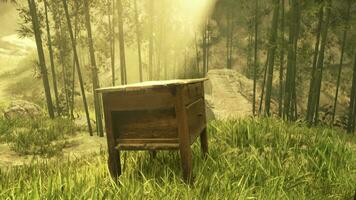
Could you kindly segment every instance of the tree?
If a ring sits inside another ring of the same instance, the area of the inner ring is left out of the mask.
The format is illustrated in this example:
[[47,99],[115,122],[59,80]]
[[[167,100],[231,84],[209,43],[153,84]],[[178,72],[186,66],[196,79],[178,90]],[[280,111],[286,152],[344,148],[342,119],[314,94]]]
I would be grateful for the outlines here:
[[226,63],[226,67],[229,69],[231,69],[232,65],[232,54],[233,44],[232,46],[233,40],[233,24],[234,26],[233,18],[234,20],[233,11],[233,2],[229,1],[227,2],[226,15],[226,27],[227,25],[226,34],[226,59],[227,57]]
[[310,99],[310,106],[308,106],[307,115],[307,120],[311,125],[312,123],[317,124],[318,122],[319,100],[320,100],[320,91],[321,87],[323,70],[324,60],[324,56],[326,45],[327,40],[331,8],[331,1],[329,0],[327,1],[326,10],[326,14],[325,21],[322,25],[321,40],[320,45],[320,49],[318,53],[318,56],[316,64],[316,68],[313,77],[311,88],[312,94],[308,97],[312,99]]
[[350,96],[349,114],[348,123],[348,132],[351,133],[355,132],[356,118],[356,51],[354,55],[353,68],[353,75]]
[[48,4],[46,0],[43,0],[45,11],[46,24],[47,38],[47,42],[50,59],[51,69],[52,76],[53,88],[55,96],[55,101],[58,114],[59,116],[60,114],[59,107],[59,97],[57,84],[57,80],[55,67],[54,62],[54,58],[52,46],[51,36],[49,23],[48,14]]
[[66,47],[67,41],[65,37],[61,19],[60,15],[61,15],[59,8],[55,6],[57,2],[53,0],[51,0],[51,5],[54,22],[55,31],[55,35],[57,38],[56,44],[55,42],[54,45],[59,51],[59,57],[58,59],[62,69],[62,83],[64,92],[65,100],[65,104],[66,114],[69,115],[70,105],[69,107],[70,102],[69,101],[68,82],[67,72],[66,70],[67,66],[66,57],[66,53],[68,49]]
[[253,109],[253,115],[257,114],[256,113],[256,89],[257,79],[258,61],[258,13],[258,0],[255,0],[255,16],[254,33],[254,62],[253,79],[253,99],[252,103]]
[[268,54],[269,58],[268,66],[267,71],[266,91],[265,108],[265,113],[266,115],[270,115],[270,106],[272,90],[273,73],[274,69],[275,52],[277,47],[277,37],[278,33],[277,29],[278,29],[279,9],[279,0],[274,0],[274,7],[272,23],[270,39],[269,40],[269,45],[270,45],[269,49],[270,53]]
[[123,21],[123,9],[122,2],[121,0],[117,0],[117,5],[118,19],[119,40],[120,58],[121,79],[121,84],[127,84],[126,63],[125,52],[125,42],[124,38]]
[[288,47],[287,66],[284,97],[283,117],[288,120],[295,120],[297,116],[296,106],[296,71],[297,51],[299,34],[300,18],[300,5],[298,0],[293,0],[291,7],[291,17],[289,25],[289,36]]
[[101,108],[101,104],[99,100],[100,99],[97,92],[96,93],[96,89],[100,88],[100,85],[98,76],[98,72],[96,64],[94,49],[92,34],[91,26],[89,9],[89,5],[88,0],[84,0],[84,1],[85,23],[87,31],[88,37],[89,54],[90,56],[91,68],[93,87],[94,105],[96,117],[97,131],[97,133],[101,136],[103,136],[102,114]]
[[78,57],[76,44],[74,40],[74,36],[70,18],[69,14],[68,7],[66,0],[62,0],[63,5],[65,13],[66,21],[67,19],[67,24],[71,41],[74,57],[75,63],[77,69],[78,77],[80,85],[81,91],[84,107],[85,112],[87,121],[89,134],[92,136],[93,135],[92,130],[89,113],[88,106],[87,102],[86,97],[85,91],[84,84],[81,71]]
[[148,68],[149,74],[149,80],[153,80],[153,38],[153,24],[154,6],[154,0],[150,0],[149,3],[149,22],[149,64]]
[[139,71],[139,77],[141,83],[143,80],[142,58],[141,51],[141,38],[140,27],[138,15],[137,0],[134,0],[134,7],[135,15],[136,33],[137,45],[138,53]]
[[53,119],[54,117],[54,112],[51,95],[49,82],[48,77],[47,70],[45,62],[45,58],[42,43],[40,26],[37,14],[36,5],[35,1],[33,0],[28,0],[28,4],[29,6],[32,23],[34,35],[35,35],[35,39],[37,48],[38,57],[40,70],[43,83],[47,106],[49,116]]
[[280,86],[279,95],[279,117],[282,117],[283,107],[283,84],[284,58],[284,37],[285,19],[285,0],[281,0],[281,26],[280,47],[280,65],[279,84],[279,88]]
[[[110,34],[110,54],[111,62],[112,80],[112,85],[115,86],[115,78],[116,80],[115,73],[115,28],[116,24],[115,17],[115,9],[116,11],[115,5],[115,1],[112,1],[112,8],[110,5],[110,0],[108,3],[108,22]],[[112,19],[110,19],[110,13],[112,13]]]
[[341,51],[340,61],[338,73],[337,78],[336,89],[333,107],[332,118],[331,124],[333,124],[335,119],[336,110],[338,97],[339,90],[341,77],[342,69],[343,65],[343,61],[346,43],[347,35],[349,27],[349,24],[351,16],[351,6],[352,8],[351,0],[348,0],[347,8],[346,21],[343,34],[343,38],[342,42]]

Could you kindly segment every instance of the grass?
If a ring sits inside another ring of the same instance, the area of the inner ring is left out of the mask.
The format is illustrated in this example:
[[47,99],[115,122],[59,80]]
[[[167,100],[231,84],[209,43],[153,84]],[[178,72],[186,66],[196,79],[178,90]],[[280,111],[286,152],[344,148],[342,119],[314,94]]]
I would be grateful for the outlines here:
[[86,156],[72,160],[64,160],[60,158],[54,161],[33,163],[29,165],[8,168],[0,170],[0,199],[353,199],[356,187],[356,139],[339,132],[322,127],[308,128],[302,123],[288,123],[273,119],[245,119],[243,120],[213,121],[208,126],[209,139],[209,156],[207,160],[202,159],[198,142],[193,145],[194,171],[195,178],[193,188],[182,182],[179,160],[179,154],[175,152],[159,152],[156,159],[151,158],[147,152],[124,152],[124,170],[117,186],[110,177],[107,169],[106,152]]
[[9,144],[11,149],[21,154],[28,154],[46,156],[53,156],[61,152],[66,143],[65,138],[66,136],[71,135],[75,133],[75,127],[72,121],[68,119],[62,118],[57,118],[53,120],[43,117],[34,119],[28,118],[9,120],[0,117],[0,141],[5,142]]

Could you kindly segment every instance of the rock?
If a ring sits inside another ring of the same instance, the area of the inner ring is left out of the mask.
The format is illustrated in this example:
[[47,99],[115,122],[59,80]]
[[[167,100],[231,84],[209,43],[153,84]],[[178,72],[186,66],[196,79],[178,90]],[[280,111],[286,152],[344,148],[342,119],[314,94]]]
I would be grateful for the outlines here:
[[41,108],[41,107],[33,103],[23,100],[15,100],[17,101],[12,101],[8,107],[8,108],[5,109],[4,113],[4,117],[11,120],[19,118],[32,118],[39,117],[44,115],[44,111]]
[[252,105],[250,101],[252,99],[252,95],[253,81],[247,78],[241,74],[234,70],[224,69],[213,69],[208,71],[208,76],[209,80],[205,82],[205,96],[207,107],[207,119],[210,120],[215,118],[218,119],[225,119],[231,117],[239,118],[247,116],[252,113]]

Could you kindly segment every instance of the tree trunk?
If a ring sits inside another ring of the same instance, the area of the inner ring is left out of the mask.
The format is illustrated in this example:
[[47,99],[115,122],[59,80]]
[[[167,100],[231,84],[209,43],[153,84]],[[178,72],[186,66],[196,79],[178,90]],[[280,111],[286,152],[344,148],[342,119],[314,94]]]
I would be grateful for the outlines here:
[[279,95],[279,117],[282,117],[283,107],[283,88],[284,88],[283,84],[284,58],[284,38],[285,16],[285,0],[281,0],[281,36],[280,59],[280,65],[279,84],[280,88]]
[[96,93],[96,89],[100,88],[100,85],[98,75],[98,71],[95,58],[94,47],[93,43],[91,26],[89,9],[89,5],[88,0],[84,0],[84,2],[85,22],[88,36],[89,56],[90,54],[91,69],[93,86],[93,90],[94,104],[96,119],[97,131],[98,135],[102,137],[103,135],[102,115],[100,99],[97,92]]
[[[72,119],[76,118],[74,116],[75,95],[75,79],[76,65],[74,56],[73,54],[72,72],[71,94],[70,107],[70,115]],[[76,44],[77,42],[77,36],[79,31],[78,22],[79,15],[78,14],[79,6],[77,1],[75,1],[75,14],[74,31],[74,40]]]
[[51,69],[53,86],[55,97],[55,99],[57,114],[60,115],[59,108],[59,97],[57,83],[56,71],[55,69],[53,52],[52,45],[50,29],[48,15],[48,5],[46,0],[43,1],[45,10],[46,26],[48,47],[50,59]]
[[232,9],[228,8],[227,7],[225,15],[226,21],[226,68],[228,69],[230,68],[229,63],[230,57],[229,59],[230,51],[230,20],[231,20],[230,16],[231,18],[230,11]]
[[121,84],[127,84],[126,63],[125,52],[125,42],[124,38],[123,21],[123,11],[122,2],[121,0],[117,0],[118,19],[119,40],[120,56],[120,60],[121,78]]
[[341,48],[341,52],[339,68],[338,73],[336,86],[336,90],[334,102],[333,107],[332,118],[331,125],[335,124],[334,123],[336,112],[337,103],[341,77],[342,70],[343,64],[344,51],[345,49],[347,36],[349,25],[351,6],[352,8],[351,1],[352,0],[348,0],[348,6],[347,10],[346,23],[344,28],[343,39]]
[[82,96],[84,106],[88,128],[89,133],[92,137],[93,134],[90,119],[89,115],[89,111],[86,98],[84,84],[82,76],[79,62],[76,45],[74,38],[71,22],[70,20],[68,8],[66,0],[62,0],[64,8],[65,14],[66,19],[70,37],[73,50],[75,61],[77,69],[78,77],[80,85]]
[[258,111],[260,115],[262,111],[262,106],[264,98],[265,88],[266,83],[267,69],[269,61],[269,57],[270,59],[269,54],[270,54],[269,49],[267,53],[266,62],[264,68],[264,73],[262,87],[261,87],[262,89],[260,97],[259,106],[259,108]]
[[206,33],[207,31],[206,26],[205,26],[203,34],[203,42],[202,46],[203,50],[203,65],[202,69],[204,78],[206,75],[206,55],[207,41],[206,43],[207,37],[207,33]]
[[195,49],[196,53],[195,51],[196,55],[196,66],[197,74],[200,74],[200,60],[199,56],[200,57],[198,45],[197,35],[195,32]]
[[331,7],[330,9],[331,4],[330,0],[327,2],[326,11],[326,17],[324,25],[322,30],[321,37],[320,49],[317,61],[317,66],[314,77],[315,77],[315,81],[313,87],[311,98],[311,106],[309,112],[307,112],[311,114],[311,120],[307,121],[311,124],[312,123],[317,124],[318,122],[318,114],[320,98],[320,92],[321,88],[322,78],[324,59],[325,47],[326,47],[328,31],[330,17]]
[[139,70],[139,77],[141,83],[143,80],[143,74],[142,63],[141,46],[141,39],[140,28],[138,14],[137,4],[137,0],[134,0],[134,4],[135,18],[136,28],[137,46],[138,52]]
[[154,4],[154,0],[150,0],[149,3],[149,64],[148,68],[149,74],[149,80],[153,80],[153,17],[154,11],[153,13]]
[[255,24],[254,43],[254,58],[253,83],[253,103],[252,107],[253,105],[252,111],[253,109],[253,115],[257,114],[256,113],[256,91],[257,79],[258,61],[258,0],[255,0]]
[[[61,24],[61,17],[58,16],[61,14],[57,13],[57,9],[53,9],[53,16],[55,23],[55,28],[57,37],[58,35],[59,40],[58,47],[57,47],[59,50],[59,60],[62,70],[62,81],[65,99],[65,105],[67,114],[69,117],[69,100],[67,86],[67,76],[65,68],[66,68],[65,55],[65,48],[63,44],[65,43],[63,35],[63,30]],[[51,3],[54,5],[54,2]]]
[[278,25],[279,13],[279,0],[275,0],[274,3],[274,10],[272,22],[271,35],[269,44],[270,46],[270,52],[269,57],[270,55],[268,66],[267,76],[266,89],[265,109],[265,113],[268,117],[270,114],[270,108],[272,89],[273,75],[274,67],[275,53],[277,46]]
[[33,28],[34,33],[36,42],[40,70],[43,83],[47,106],[49,117],[53,119],[54,117],[54,113],[51,95],[49,82],[48,77],[47,70],[45,62],[45,58],[42,43],[40,27],[37,14],[36,5],[34,1],[35,0],[28,0],[28,3],[30,11]]
[[356,53],[354,54],[354,58],[353,65],[354,63],[353,70],[353,74],[351,90],[350,95],[350,105],[349,110],[348,127],[348,132],[351,133],[355,132],[355,122],[356,116],[355,118],[356,112]]
[[324,12],[324,6],[321,6],[319,12],[319,20],[316,32],[317,36],[316,38],[316,42],[315,46],[313,59],[312,74],[310,82],[308,97],[307,112],[306,121],[307,121],[311,122],[313,117],[312,105],[313,93],[313,88],[315,84],[315,73],[317,65],[317,60],[319,53],[320,44],[321,30],[323,24]]
[[291,21],[289,29],[288,55],[287,64],[287,68],[285,84],[284,101],[283,117],[289,120],[294,120],[296,117],[296,83],[295,85],[296,79],[296,66],[297,48],[299,35],[300,17],[299,4],[298,0],[293,0],[291,7]]
[[[108,4],[108,19],[110,35],[110,52],[111,62],[112,80],[112,85],[115,86],[115,48],[115,24],[116,26],[115,17],[115,1],[112,1],[112,8],[111,6],[110,8],[110,3],[111,1],[109,1]],[[112,18],[111,20],[110,13],[112,14]]]

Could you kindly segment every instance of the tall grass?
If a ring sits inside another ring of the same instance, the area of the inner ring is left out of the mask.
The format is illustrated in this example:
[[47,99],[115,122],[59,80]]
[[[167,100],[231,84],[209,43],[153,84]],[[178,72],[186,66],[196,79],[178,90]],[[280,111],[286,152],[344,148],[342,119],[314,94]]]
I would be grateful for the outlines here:
[[59,153],[66,143],[65,138],[66,136],[74,134],[76,129],[74,124],[71,120],[64,118],[57,118],[52,120],[48,118],[44,117],[33,118],[21,118],[10,120],[0,118],[0,141],[5,142],[9,144],[11,149],[21,154],[27,154],[47,156],[52,156]]
[[338,132],[320,127],[308,129],[303,123],[287,123],[272,119],[247,119],[241,120],[215,121],[209,124],[208,130],[209,136],[209,156],[207,160],[202,159],[198,142],[193,145],[194,171],[194,186],[189,186],[183,183],[178,152],[159,152],[157,158],[150,158],[147,152],[123,152],[124,170],[117,186],[110,177],[107,168],[106,151],[73,160],[63,160],[63,158],[50,162],[34,163],[30,165],[4,169],[0,170],[0,199],[352,199],[356,188],[356,158],[355,139]]

